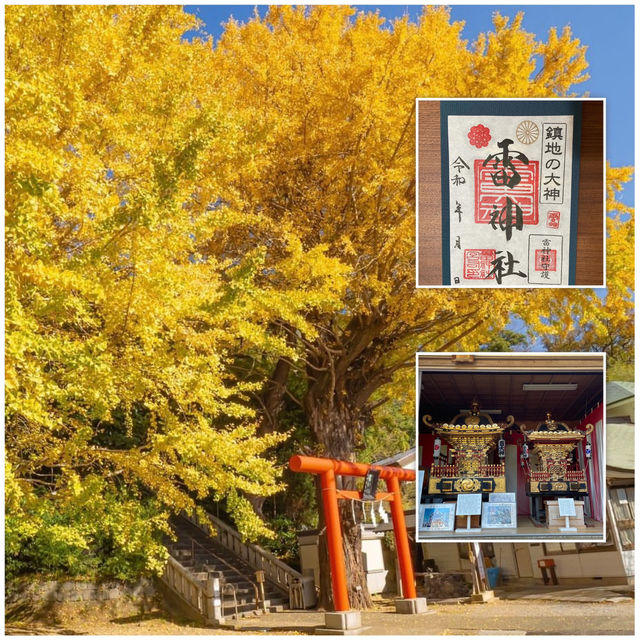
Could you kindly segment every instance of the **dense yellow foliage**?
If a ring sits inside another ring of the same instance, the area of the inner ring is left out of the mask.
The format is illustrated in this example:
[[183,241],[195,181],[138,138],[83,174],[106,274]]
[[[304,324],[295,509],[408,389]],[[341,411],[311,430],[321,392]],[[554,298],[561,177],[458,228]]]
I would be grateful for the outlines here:
[[322,246],[307,254],[296,237],[281,230],[278,257],[269,266],[278,270],[281,285],[273,292],[264,276],[265,246],[255,242],[238,258],[224,256],[230,230],[246,239],[274,226],[271,221],[239,215],[228,179],[241,165],[250,175],[253,151],[242,127],[224,108],[211,81],[211,51],[205,44],[185,45],[180,35],[196,25],[194,19],[177,7],[9,7],[7,10],[6,67],[6,372],[7,457],[25,493],[37,487],[55,491],[94,474],[152,491],[172,510],[192,507],[192,496],[231,497],[242,531],[252,536],[265,530],[258,518],[247,517],[241,493],[269,494],[276,490],[278,473],[262,454],[280,440],[274,436],[256,438],[246,394],[255,387],[228,374],[228,359],[241,345],[246,352],[288,352],[286,342],[266,330],[275,314],[307,334],[315,330],[303,320],[305,310],[333,303],[333,292],[344,288],[341,265],[323,257]]
[[[614,262],[609,267],[610,294],[626,301],[617,311],[601,305],[590,290],[494,290],[490,293],[465,290],[416,290],[414,270],[414,167],[415,97],[478,96],[553,97],[567,95],[568,89],[586,79],[585,47],[565,28],[560,36],[553,29],[544,43],[522,29],[522,13],[512,22],[496,13],[493,33],[480,36],[472,46],[460,38],[463,23],[451,22],[446,8],[426,8],[417,24],[404,17],[388,25],[377,14],[358,12],[349,7],[271,8],[264,19],[256,17],[244,26],[230,21],[215,53],[221,72],[219,89],[231,109],[253,121],[261,171],[259,180],[251,180],[241,169],[234,184],[244,193],[248,212],[258,210],[278,220],[294,224],[306,248],[328,243],[332,254],[351,266],[350,281],[343,303],[348,310],[338,321],[359,316],[384,325],[380,333],[394,345],[379,355],[402,363],[417,349],[475,349],[509,321],[512,314],[521,316],[535,331],[554,334],[569,331],[576,320],[601,327],[609,313],[629,312],[629,270]],[[629,224],[611,225],[612,243],[620,242],[618,260],[630,263]]]

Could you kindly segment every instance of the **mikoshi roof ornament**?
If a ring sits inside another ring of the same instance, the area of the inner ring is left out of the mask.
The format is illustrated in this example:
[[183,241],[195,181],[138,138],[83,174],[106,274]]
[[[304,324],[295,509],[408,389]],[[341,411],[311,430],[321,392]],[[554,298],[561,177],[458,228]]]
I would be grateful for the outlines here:
[[532,449],[538,456],[538,469],[529,471],[527,493],[534,493],[571,492],[582,493],[587,493],[585,474],[583,470],[577,468],[573,461],[573,451],[581,441],[594,431],[594,426],[590,423],[586,425],[585,430],[573,429],[566,424],[553,419],[550,413],[547,412],[545,421],[541,422],[533,430],[527,430],[526,425],[521,424],[520,429],[526,440],[532,444]]

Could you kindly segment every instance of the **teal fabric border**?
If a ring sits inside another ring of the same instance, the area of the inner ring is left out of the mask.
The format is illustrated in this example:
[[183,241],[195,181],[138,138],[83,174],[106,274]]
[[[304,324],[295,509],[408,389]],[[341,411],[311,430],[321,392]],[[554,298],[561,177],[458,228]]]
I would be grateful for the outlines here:
[[569,259],[569,285],[575,285],[578,217],[578,186],[580,171],[580,153],[582,114],[582,101],[550,100],[441,100],[440,106],[441,162],[442,222],[442,277],[444,285],[450,285],[450,209],[449,186],[448,115],[496,115],[500,116],[523,115],[543,116],[562,115],[572,115],[574,119],[572,154],[571,217]]

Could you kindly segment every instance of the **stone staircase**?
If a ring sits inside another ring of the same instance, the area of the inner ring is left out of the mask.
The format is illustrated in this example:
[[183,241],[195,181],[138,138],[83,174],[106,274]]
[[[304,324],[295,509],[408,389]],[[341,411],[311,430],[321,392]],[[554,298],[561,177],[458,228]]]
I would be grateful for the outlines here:
[[[309,586],[301,575],[256,545],[240,543],[238,534],[227,525],[210,516],[210,522],[203,525],[197,519],[184,516],[174,516],[170,522],[178,540],[166,542],[170,557],[162,579],[163,591],[168,605],[175,609],[181,614],[211,626],[224,624],[242,617],[277,611],[287,608],[304,608],[309,605]],[[214,527],[218,535],[213,537],[210,532]],[[303,593],[303,582],[306,587],[306,602]]]

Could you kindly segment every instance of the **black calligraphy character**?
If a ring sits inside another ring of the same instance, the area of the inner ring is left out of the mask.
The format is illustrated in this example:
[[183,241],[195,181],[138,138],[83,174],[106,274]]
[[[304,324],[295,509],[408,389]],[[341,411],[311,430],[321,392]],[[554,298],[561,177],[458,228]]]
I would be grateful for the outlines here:
[[462,212],[460,203],[457,200],[456,202],[456,207],[454,212],[458,214],[459,223],[460,221],[461,223]]
[[555,158],[551,158],[545,161],[545,168],[553,170],[557,169],[561,166],[561,162],[559,159]]
[[459,173],[465,168],[468,170],[470,168],[464,160],[459,156],[452,162],[452,167],[457,170],[458,174]]
[[550,279],[549,268],[551,264],[550,247],[550,241],[548,238],[544,238],[542,243],[543,245],[542,254],[540,257],[540,264],[542,271],[540,277],[544,279]]
[[[504,277],[511,275],[515,275],[521,277],[526,277],[526,274],[520,271],[514,271],[515,265],[520,263],[520,261],[514,259],[511,253],[507,251],[507,258],[499,255],[504,251],[497,251],[497,255],[496,259],[491,262],[493,268],[484,279],[489,278],[494,274],[497,284],[501,284]],[[503,264],[506,259],[507,263],[506,266]]]
[[[502,152],[488,156],[483,163],[485,167],[489,162],[495,171],[490,175],[495,186],[505,186],[512,189],[521,182],[521,177],[512,161],[516,158],[528,166],[529,159],[521,152],[509,150],[509,145],[513,144],[513,140],[507,138],[497,143]],[[498,168],[502,165],[501,169]]]
[[460,238],[459,234],[456,238],[456,242],[455,243],[454,248],[460,249],[461,250]]
[[452,183],[456,186],[458,186],[465,183],[466,181],[464,177],[459,175],[460,174],[455,174],[452,178]]
[[553,182],[556,186],[560,186],[560,176],[559,176],[552,173],[549,175],[545,175],[545,180],[544,185],[547,185]]
[[552,127],[550,126],[546,128],[546,139],[556,139],[563,140],[563,127]]
[[550,153],[553,155],[562,155],[563,152],[562,147],[559,142],[548,142],[546,144],[545,153]]
[[509,197],[506,197],[506,205],[499,210],[494,203],[491,215],[490,224],[494,230],[499,229],[505,232],[505,237],[508,242],[512,236],[512,229],[514,228],[520,232],[523,228],[523,212],[519,205]]
[[560,190],[556,188],[546,188],[543,193],[543,197],[546,199],[551,199],[555,200],[559,198],[560,196]]

